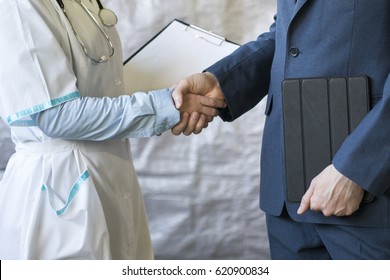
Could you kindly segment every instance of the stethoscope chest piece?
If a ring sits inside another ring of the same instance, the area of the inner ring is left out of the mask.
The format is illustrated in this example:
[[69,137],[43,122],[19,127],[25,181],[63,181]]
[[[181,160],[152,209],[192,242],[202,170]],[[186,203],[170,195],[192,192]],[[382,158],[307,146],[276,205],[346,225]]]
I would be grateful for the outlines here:
[[115,26],[118,21],[118,19],[115,13],[109,9],[103,8],[99,10],[99,17],[103,24],[108,27],[112,27]]
[[[111,50],[109,54],[98,57],[94,57],[88,50],[82,39],[80,37],[78,33],[75,29],[71,21],[68,16],[67,11],[64,4],[62,0],[57,0],[58,3],[63,12],[68,19],[70,24],[77,39],[86,55],[89,57],[92,62],[96,63],[100,63],[105,62],[109,60],[109,58],[113,57],[115,53],[115,48],[107,33],[98,21],[94,15],[84,3],[80,0],[70,0],[80,5],[84,11],[95,24],[107,41],[107,44],[110,49]],[[95,0],[99,7],[99,11],[98,15],[102,24],[107,27],[113,27],[118,21],[117,17],[114,12],[108,9],[104,8],[100,1],[101,0]]]

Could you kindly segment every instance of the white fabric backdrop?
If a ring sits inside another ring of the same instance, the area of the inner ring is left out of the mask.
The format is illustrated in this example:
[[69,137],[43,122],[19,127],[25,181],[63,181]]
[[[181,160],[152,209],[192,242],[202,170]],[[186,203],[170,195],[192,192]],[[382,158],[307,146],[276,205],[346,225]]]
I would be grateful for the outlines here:
[[[260,174],[259,163],[261,140],[264,117],[264,99],[258,106],[233,123],[224,123],[218,118],[200,135],[175,137],[168,132],[159,137],[132,140],[132,148],[134,163],[144,193],[156,259],[269,259],[269,254],[264,215],[259,209],[258,204],[259,178]],[[122,38],[124,57],[128,57],[171,21],[175,18],[213,32],[241,44],[254,39],[261,33],[268,29],[275,11],[275,1],[271,0],[134,0],[104,0],[105,5],[117,13],[119,22],[117,26]],[[14,148],[9,140],[9,131],[0,122],[0,179],[5,164]]]

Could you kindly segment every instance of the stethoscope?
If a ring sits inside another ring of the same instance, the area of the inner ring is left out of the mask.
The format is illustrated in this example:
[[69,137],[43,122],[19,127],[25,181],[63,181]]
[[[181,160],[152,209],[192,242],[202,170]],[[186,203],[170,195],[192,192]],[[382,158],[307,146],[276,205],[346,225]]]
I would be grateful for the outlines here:
[[[71,0],[74,2],[78,3],[82,8],[88,15],[96,25],[105,38],[110,49],[110,54],[107,56],[103,55],[99,58],[93,57],[87,49],[85,45],[76,31],[72,23],[69,18],[66,10],[62,0],[57,0],[57,2],[67,18],[78,41],[81,46],[82,46],[83,50],[92,62],[96,63],[100,63],[108,61],[115,53],[115,49],[113,44],[105,30],[101,26],[95,17],[89,9],[85,5],[81,0]],[[117,17],[114,12],[106,8],[104,8],[100,1],[101,0],[96,0],[99,7],[99,11],[98,15],[100,19],[104,26],[109,27],[113,27],[118,21]]]

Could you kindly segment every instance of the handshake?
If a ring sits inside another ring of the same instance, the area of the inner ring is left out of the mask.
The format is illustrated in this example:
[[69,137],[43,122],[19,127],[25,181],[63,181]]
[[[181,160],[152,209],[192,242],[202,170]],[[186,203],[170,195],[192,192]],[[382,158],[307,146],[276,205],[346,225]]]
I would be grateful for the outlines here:
[[180,80],[175,86],[172,95],[176,108],[180,110],[180,122],[171,129],[173,135],[179,135],[182,133],[185,135],[198,134],[209,125],[207,124],[212,121],[215,116],[218,116],[219,109],[227,106],[225,102],[223,94],[218,81],[211,73],[197,73]]

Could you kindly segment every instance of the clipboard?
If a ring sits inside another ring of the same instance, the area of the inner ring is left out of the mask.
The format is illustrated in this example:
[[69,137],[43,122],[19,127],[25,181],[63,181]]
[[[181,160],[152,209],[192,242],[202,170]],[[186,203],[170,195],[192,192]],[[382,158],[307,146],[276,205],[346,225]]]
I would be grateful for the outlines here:
[[152,90],[166,88],[170,87],[181,79],[191,74],[201,72],[205,69],[224,57],[230,54],[239,47],[239,45],[227,40],[223,37],[193,25],[174,19],[148,42],[125,61],[124,66],[124,77],[126,92],[130,94],[139,91],[146,92]]
[[370,110],[368,79],[364,76],[356,77],[315,78],[301,79],[287,79],[282,82],[282,99],[283,125],[285,149],[284,153],[285,161],[286,195],[289,202],[300,202],[311,182],[321,171],[330,164],[335,154],[345,139],[358,125]]

